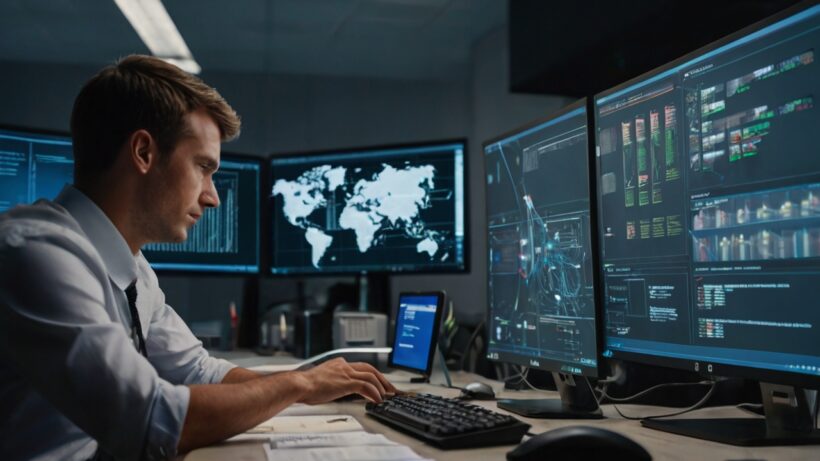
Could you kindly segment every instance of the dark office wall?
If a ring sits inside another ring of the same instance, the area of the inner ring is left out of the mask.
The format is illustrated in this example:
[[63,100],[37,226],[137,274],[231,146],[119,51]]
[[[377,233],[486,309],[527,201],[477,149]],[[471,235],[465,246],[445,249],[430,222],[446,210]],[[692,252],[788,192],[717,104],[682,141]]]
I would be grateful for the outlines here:
[[[474,325],[484,316],[486,300],[486,276],[484,226],[484,186],[482,141],[537,117],[542,117],[570,100],[559,97],[513,95],[508,92],[506,30],[496,30],[477,42],[473,54],[473,75],[465,81],[428,82],[298,75],[256,75],[204,71],[202,78],[221,92],[243,118],[243,130],[239,139],[224,146],[223,150],[263,156],[275,152],[288,152],[465,137],[469,138],[469,178],[467,182],[470,208],[469,222],[471,270],[470,274],[399,276],[390,278],[394,304],[399,291],[445,289],[453,300],[459,321]],[[0,123],[66,131],[74,97],[84,82],[99,69],[93,66],[0,62]],[[197,323],[215,319],[226,322],[228,306],[233,300],[241,308],[243,283],[240,277],[161,275],[160,280],[169,302],[187,321]],[[295,280],[265,277],[260,285],[259,304],[265,306],[272,302],[296,297]],[[331,279],[307,279],[304,287],[308,295],[317,295],[321,304],[327,286],[337,281],[350,282],[351,278]]]

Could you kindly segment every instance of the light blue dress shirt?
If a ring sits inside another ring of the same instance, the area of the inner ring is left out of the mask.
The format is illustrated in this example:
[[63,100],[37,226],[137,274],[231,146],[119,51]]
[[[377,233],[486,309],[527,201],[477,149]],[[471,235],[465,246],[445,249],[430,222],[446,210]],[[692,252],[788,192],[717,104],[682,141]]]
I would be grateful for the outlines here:
[[[175,455],[190,396],[189,384],[219,383],[234,365],[211,357],[166,301],[155,274],[140,252],[134,257],[119,231],[96,204],[74,187],[68,185],[54,201],[19,207],[0,216],[0,435],[0,458],[7,460],[85,460],[95,453],[98,446],[118,459],[164,459]],[[137,279],[137,306],[147,346],[148,359],[140,355],[131,336],[131,318],[124,290]]]

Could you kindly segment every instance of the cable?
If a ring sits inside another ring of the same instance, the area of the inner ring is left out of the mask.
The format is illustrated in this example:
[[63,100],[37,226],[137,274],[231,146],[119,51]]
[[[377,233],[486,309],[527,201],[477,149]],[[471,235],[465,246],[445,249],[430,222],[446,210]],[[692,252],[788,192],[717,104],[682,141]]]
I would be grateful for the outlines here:
[[613,402],[618,402],[623,403],[631,401],[656,390],[667,387],[676,387],[696,385],[714,385],[715,381],[708,380],[692,383],[664,383],[656,385],[628,397],[612,397],[606,393],[606,387],[602,390],[603,396]]
[[[504,379],[509,379],[517,377],[521,377],[522,379],[527,377],[530,369],[529,367],[521,366],[519,366],[519,371],[515,374],[511,376],[508,376]],[[515,367],[515,365],[512,366]]]
[[[503,381],[508,384],[515,385],[520,384],[523,380],[527,376],[529,369],[528,367],[520,367],[523,369],[517,373],[513,375],[508,375],[505,373],[500,373],[497,365],[496,370],[497,376],[501,377],[503,375]],[[522,377],[518,381],[512,382],[508,381],[518,377]],[[506,369],[506,363],[505,366]]]
[[815,429],[819,428],[818,427],[818,420],[820,420],[820,390],[814,390],[815,394],[814,396],[815,400],[815,406],[813,418],[814,426]]
[[608,384],[619,381],[623,375],[623,369],[619,366],[615,366],[615,372],[613,375],[603,379],[599,379],[596,384]]
[[521,376],[521,380],[517,382],[522,382],[526,384],[530,389],[537,391],[549,391],[553,389],[542,389],[537,387],[532,384],[527,380],[527,376],[530,368],[528,367],[522,367],[522,371],[517,375]]
[[476,338],[478,334],[483,328],[486,322],[483,319],[475,328],[468,341],[461,356],[459,366],[459,370],[464,370],[464,364],[465,360],[469,353],[470,348],[473,342]]
[[598,392],[600,392],[600,396],[596,396],[596,402],[598,403],[599,407],[603,401],[606,397],[607,396],[606,391],[610,383],[608,382],[604,382],[602,388],[600,389],[593,388],[593,395],[597,389]]
[[[626,416],[615,404],[613,406],[620,416],[628,420],[637,420],[652,419],[676,416],[690,412],[699,408],[705,404],[711,396],[716,388],[716,382],[712,381],[708,392],[698,402],[691,406],[682,410],[670,413],[648,416],[638,417]],[[673,384],[682,384],[680,383],[670,383]],[[699,383],[691,383],[694,384],[701,384]]]

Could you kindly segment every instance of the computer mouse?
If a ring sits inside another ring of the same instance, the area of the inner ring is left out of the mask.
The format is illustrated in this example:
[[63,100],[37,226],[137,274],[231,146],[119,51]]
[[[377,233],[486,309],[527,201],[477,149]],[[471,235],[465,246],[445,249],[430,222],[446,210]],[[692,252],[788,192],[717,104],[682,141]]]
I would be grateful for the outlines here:
[[495,394],[492,388],[487,384],[480,382],[472,382],[463,387],[459,398],[467,400],[473,399],[474,400],[491,400],[495,399]]
[[507,453],[507,461],[529,461],[551,459],[561,459],[565,456],[575,459],[610,459],[651,460],[651,456],[642,446],[623,435],[603,428],[587,426],[566,426],[539,434],[527,440],[511,451]]

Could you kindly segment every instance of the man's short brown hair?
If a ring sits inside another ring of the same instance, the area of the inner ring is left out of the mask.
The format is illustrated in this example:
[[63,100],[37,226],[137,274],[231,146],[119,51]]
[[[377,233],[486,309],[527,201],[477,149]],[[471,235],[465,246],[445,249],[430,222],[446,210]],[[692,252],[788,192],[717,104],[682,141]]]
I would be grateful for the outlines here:
[[185,117],[190,112],[203,109],[212,117],[219,129],[223,141],[231,140],[239,135],[240,123],[238,115],[216,91],[197,77],[187,73],[175,66],[155,57],[140,55],[132,55],[119,60],[116,64],[106,67],[86,83],[75,100],[71,117],[71,130],[75,163],[75,182],[88,181],[112,166],[119,151],[131,134],[140,129],[148,131],[156,140],[161,154],[169,154],[181,138],[187,134],[188,127]]

